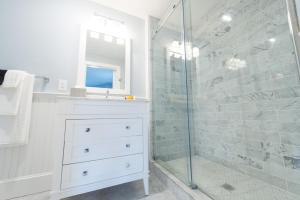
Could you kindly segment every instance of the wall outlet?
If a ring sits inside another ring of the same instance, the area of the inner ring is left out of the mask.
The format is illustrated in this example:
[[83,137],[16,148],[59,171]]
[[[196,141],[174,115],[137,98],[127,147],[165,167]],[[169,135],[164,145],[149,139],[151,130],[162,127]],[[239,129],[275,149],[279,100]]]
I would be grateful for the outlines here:
[[61,91],[67,91],[68,87],[68,81],[66,80],[59,80],[58,83],[58,90]]

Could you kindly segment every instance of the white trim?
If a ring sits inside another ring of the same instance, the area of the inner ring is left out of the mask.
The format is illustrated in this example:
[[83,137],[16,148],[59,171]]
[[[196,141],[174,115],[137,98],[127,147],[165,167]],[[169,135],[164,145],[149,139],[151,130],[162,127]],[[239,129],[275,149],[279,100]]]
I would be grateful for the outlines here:
[[94,191],[97,190],[103,189],[109,187],[126,183],[138,180],[142,180],[144,178],[144,174],[142,173],[136,173],[138,174],[134,174],[121,177],[113,179],[110,179],[105,181],[101,181],[94,183],[84,185],[71,188],[64,190],[53,192],[51,196],[51,200],[58,200],[69,197]]
[[151,69],[150,64],[151,66],[151,59],[150,61],[151,56],[149,56],[151,48],[151,33],[150,20],[150,16],[147,16],[145,19],[145,92],[145,97],[148,99],[150,99],[151,95],[151,88],[150,84],[151,78]]
[[[88,28],[88,26],[83,24],[81,27],[80,32],[79,53],[78,65],[76,87],[80,87],[87,88],[87,93],[94,94],[103,94],[124,95],[129,95],[130,93],[131,88],[130,84],[131,80],[131,39],[129,38],[122,38],[125,39],[125,56],[124,77],[124,89],[119,89],[115,88],[111,89],[107,88],[97,88],[85,87],[86,67],[86,63],[91,63],[93,62],[86,61],[86,56],[85,58],[86,50],[86,42],[87,30],[95,31],[94,29]],[[96,31],[101,33],[106,34],[105,32],[101,30]],[[105,64],[105,66],[114,66],[109,64]],[[121,78],[121,72],[120,74],[119,78],[120,76]],[[122,37],[117,37],[120,38]]]
[[20,177],[5,180],[1,180],[0,183],[0,199],[2,200],[6,199],[10,199],[38,193],[49,191],[51,190],[51,185],[52,173],[41,173],[43,174],[38,174]]
[[49,200],[51,197],[51,191],[47,191],[47,192],[38,193],[24,196],[12,199],[13,200]]
[[80,32],[79,49],[79,51],[78,56],[79,54],[78,61],[77,79],[77,82],[76,87],[83,87],[85,84],[84,79],[81,77],[85,77],[86,71],[84,65],[85,67],[85,60],[86,46],[87,26],[85,25],[81,25]]

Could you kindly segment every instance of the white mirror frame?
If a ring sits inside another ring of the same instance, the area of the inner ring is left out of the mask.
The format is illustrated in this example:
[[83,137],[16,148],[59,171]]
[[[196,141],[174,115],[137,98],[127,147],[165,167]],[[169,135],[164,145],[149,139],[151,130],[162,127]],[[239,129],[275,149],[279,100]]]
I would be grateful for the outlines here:
[[[77,77],[77,82],[76,87],[85,88],[87,89],[87,93],[90,94],[102,94],[123,95],[130,95],[131,65],[131,39],[129,38],[123,38],[125,41],[125,56],[124,77],[124,89],[106,88],[101,88],[87,87],[85,86],[86,78],[86,70],[87,64],[91,64],[92,63],[87,60],[86,59],[86,43],[87,31],[89,30],[101,33],[106,34],[103,30],[96,30],[95,28],[91,28],[85,25],[81,25],[80,31],[79,52],[78,68]],[[106,64],[100,63],[105,66],[112,67],[112,65],[108,64]],[[114,36],[119,38],[121,37],[119,36]]]

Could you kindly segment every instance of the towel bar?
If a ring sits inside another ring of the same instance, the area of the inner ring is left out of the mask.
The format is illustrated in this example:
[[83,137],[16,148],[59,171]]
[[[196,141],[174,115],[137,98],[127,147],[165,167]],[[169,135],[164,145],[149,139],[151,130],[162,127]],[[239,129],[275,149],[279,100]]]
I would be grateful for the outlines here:
[[45,76],[35,76],[35,78],[40,79],[42,79],[45,83],[49,83],[50,82],[50,78]]

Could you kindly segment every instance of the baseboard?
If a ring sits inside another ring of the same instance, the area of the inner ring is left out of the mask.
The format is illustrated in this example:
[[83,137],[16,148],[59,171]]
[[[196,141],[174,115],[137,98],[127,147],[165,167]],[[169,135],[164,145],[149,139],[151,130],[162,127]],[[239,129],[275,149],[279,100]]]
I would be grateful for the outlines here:
[[38,174],[27,176],[19,177],[11,179],[4,180],[0,180],[0,198],[1,200],[5,200],[17,198],[24,198],[29,195],[41,193],[46,192],[51,190],[52,173],[41,173],[43,174]]
[[51,198],[51,194],[50,191],[48,192],[46,192],[34,194],[21,197],[19,197],[11,199],[9,200],[49,200]]

